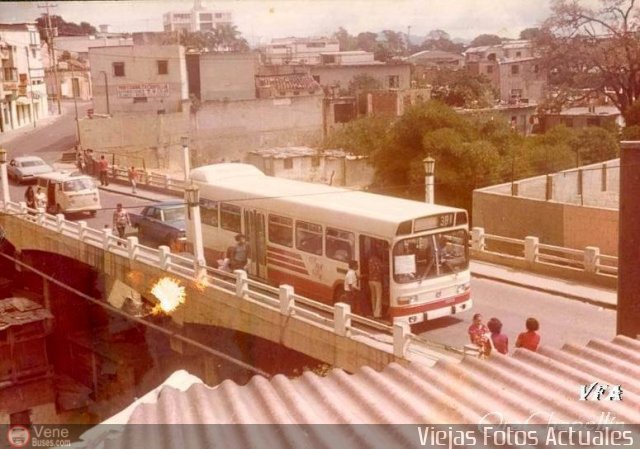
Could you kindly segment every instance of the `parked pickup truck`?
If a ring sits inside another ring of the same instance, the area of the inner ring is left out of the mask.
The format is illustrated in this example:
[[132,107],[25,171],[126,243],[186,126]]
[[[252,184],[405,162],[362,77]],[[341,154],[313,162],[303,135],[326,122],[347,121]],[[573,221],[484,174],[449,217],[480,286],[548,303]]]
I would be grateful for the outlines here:
[[138,237],[143,244],[166,245],[171,247],[173,251],[181,249],[186,241],[185,226],[185,206],[183,202],[177,201],[168,201],[144,207],[141,214],[130,214],[131,225],[138,230]]

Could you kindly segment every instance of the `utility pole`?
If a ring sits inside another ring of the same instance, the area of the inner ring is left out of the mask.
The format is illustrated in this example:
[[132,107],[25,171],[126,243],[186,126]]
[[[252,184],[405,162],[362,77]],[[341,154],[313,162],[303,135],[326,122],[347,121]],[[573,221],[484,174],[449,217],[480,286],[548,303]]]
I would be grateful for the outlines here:
[[36,112],[34,103],[33,92],[33,84],[31,78],[30,56],[29,55],[30,48],[25,46],[27,62],[28,76],[27,82],[29,83],[31,102],[31,110],[33,126],[35,128],[37,127],[36,120]]
[[61,115],[61,106],[60,85],[58,75],[54,44],[54,31],[51,25],[51,21],[49,7],[54,8],[58,6],[47,2],[43,5],[38,5],[38,8],[46,8],[47,30],[47,41],[49,49],[50,57],[50,67],[53,66],[55,84],[55,88],[56,98],[58,110],[58,115]]

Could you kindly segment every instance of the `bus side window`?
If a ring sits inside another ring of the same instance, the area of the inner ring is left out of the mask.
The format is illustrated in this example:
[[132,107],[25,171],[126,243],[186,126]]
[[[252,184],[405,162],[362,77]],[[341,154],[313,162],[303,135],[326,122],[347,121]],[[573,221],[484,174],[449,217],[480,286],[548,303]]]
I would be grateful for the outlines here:
[[355,238],[353,233],[332,228],[327,228],[325,237],[326,245],[326,256],[335,260],[347,262],[353,258],[354,250],[354,242]]
[[270,214],[268,224],[268,237],[270,242],[289,247],[293,247],[293,220],[290,218]]
[[217,202],[205,199],[200,199],[201,217],[201,222],[206,225],[217,227],[218,225],[218,204]]
[[317,255],[322,255],[323,249],[322,226],[316,224],[300,221],[296,221],[296,248],[303,251]]
[[238,233],[242,232],[241,231],[241,207],[226,203],[222,203],[220,206],[220,225],[223,229]]

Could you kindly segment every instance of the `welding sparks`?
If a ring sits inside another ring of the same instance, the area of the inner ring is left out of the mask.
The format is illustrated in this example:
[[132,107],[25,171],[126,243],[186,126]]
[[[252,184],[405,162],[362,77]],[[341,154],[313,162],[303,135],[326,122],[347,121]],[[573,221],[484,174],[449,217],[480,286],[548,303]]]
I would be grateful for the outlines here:
[[179,284],[179,282],[171,278],[164,277],[155,284],[151,290],[151,292],[159,302],[152,310],[152,314],[167,313],[171,313],[180,305],[185,302],[186,296],[185,287]]

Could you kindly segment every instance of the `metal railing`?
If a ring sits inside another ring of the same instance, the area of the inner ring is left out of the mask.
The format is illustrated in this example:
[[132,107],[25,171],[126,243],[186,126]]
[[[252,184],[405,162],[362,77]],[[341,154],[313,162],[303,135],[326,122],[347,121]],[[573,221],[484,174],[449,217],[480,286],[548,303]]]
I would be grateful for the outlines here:
[[407,323],[396,323],[391,325],[377,321],[352,313],[351,308],[348,304],[338,303],[332,306],[296,294],[292,286],[284,285],[277,287],[248,278],[247,273],[241,270],[230,273],[210,266],[199,266],[195,259],[172,253],[167,245],[155,249],[140,244],[137,237],[120,238],[112,234],[110,229],[96,229],[89,227],[85,221],[74,222],[66,220],[63,214],[53,215],[46,213],[44,209],[30,209],[24,202],[4,204],[0,203],[0,210],[18,219],[34,223],[44,228],[123,257],[159,268],[169,273],[194,281],[203,288],[219,289],[237,297],[277,311],[283,315],[295,317],[315,326],[330,330],[343,337],[356,338],[370,345],[384,343],[396,357],[405,358],[411,353],[415,356],[437,359],[434,349],[458,355],[461,351],[413,335]]
[[[184,180],[172,178],[166,174],[162,174],[141,170],[136,170],[138,187],[145,188],[157,189],[175,193],[182,197],[186,184]],[[111,180],[118,183],[129,183],[128,167],[114,165],[110,167],[110,172]]]

